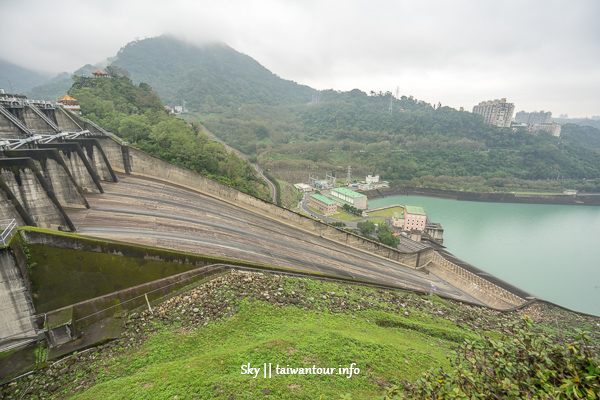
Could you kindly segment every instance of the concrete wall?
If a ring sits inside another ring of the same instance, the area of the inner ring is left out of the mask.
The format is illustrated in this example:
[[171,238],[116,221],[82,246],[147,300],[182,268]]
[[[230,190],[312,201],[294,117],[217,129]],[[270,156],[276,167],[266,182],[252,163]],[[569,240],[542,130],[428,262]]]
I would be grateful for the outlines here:
[[90,208],[84,196],[83,191],[77,184],[70,172],[68,167],[56,149],[28,149],[22,150],[3,151],[6,157],[27,157],[32,158],[50,185],[60,203],[63,207],[76,208]]
[[98,136],[94,138],[97,139],[101,146],[108,161],[114,170],[123,173],[131,173],[129,147],[127,146],[122,146],[115,140],[109,137],[104,136],[100,137]]
[[[18,201],[10,189],[0,177],[0,219],[15,219],[17,226],[22,226],[26,225],[23,219],[23,215],[27,215],[21,204]],[[28,222],[32,223],[32,219],[29,219]]]
[[526,194],[501,193],[471,192],[448,190],[424,188],[406,187],[399,188],[379,189],[379,191],[368,191],[363,193],[370,197],[377,198],[382,194],[386,197],[393,196],[421,196],[466,201],[513,203],[540,204],[577,205],[600,205],[600,195],[591,194],[591,195],[582,194],[574,195],[548,195]]
[[34,309],[23,279],[15,259],[11,253],[10,248],[0,249],[0,350],[9,346],[17,344],[30,339],[36,339],[37,337],[33,322]]
[[52,189],[39,170],[32,159],[28,158],[13,158],[9,159],[0,159],[0,177],[31,218],[35,226],[52,229],[68,231],[75,230],[75,228],[56,197]]
[[225,262],[229,264],[256,267],[263,265],[209,256],[205,256],[111,241],[43,231],[32,229],[19,230],[20,238],[29,251],[29,262],[35,264],[30,270],[31,290],[36,312],[41,313],[61,308],[80,302],[179,274],[212,264]]
[[83,138],[81,139],[71,139],[66,141],[70,143],[78,143],[84,151],[82,152],[86,155],[89,162],[92,167],[96,172],[101,181],[117,182],[117,178],[106,155],[97,139],[93,138]]
[[[163,180],[196,190],[208,195],[230,203],[266,217],[304,230],[339,243],[345,244],[398,262],[403,265],[415,268],[421,268],[430,261],[433,254],[433,249],[425,249],[416,253],[407,253],[332,227],[252,196],[202,176],[194,172],[170,163],[131,147],[128,147],[130,165],[132,173]],[[97,139],[106,151],[109,161],[117,160],[119,156],[115,145],[122,147],[112,139],[108,138]]]
[[74,117],[70,116],[62,107],[58,107],[55,111],[55,117],[57,124],[61,131],[72,132],[78,132],[83,130],[83,126],[77,123]]
[[20,129],[7,118],[2,114],[0,114],[0,137],[4,138],[13,139],[22,138],[26,136]]
[[23,109],[23,120],[29,129],[34,129],[36,134],[54,134],[57,132],[49,125],[38,115],[32,110],[30,106],[25,106]]
[[43,149],[57,149],[69,170],[75,181],[84,192],[95,193],[104,193],[98,176],[78,143],[51,143],[49,144],[37,144],[38,148]]

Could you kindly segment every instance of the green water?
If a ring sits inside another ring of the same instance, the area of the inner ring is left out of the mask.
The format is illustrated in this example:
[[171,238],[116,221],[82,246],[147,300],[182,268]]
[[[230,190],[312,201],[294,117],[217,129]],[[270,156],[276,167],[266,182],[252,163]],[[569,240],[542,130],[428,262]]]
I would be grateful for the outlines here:
[[430,221],[441,223],[444,230],[444,244],[451,253],[477,267],[538,297],[577,311],[600,315],[600,207],[469,202],[409,196],[398,196],[380,199],[369,199],[369,209],[394,204],[424,206]]

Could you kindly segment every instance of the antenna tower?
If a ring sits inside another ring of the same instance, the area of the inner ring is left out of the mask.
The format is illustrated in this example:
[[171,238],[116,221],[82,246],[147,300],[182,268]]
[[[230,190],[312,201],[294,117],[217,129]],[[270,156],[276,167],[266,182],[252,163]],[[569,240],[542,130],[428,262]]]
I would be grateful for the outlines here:
[[[392,114],[393,112],[393,103],[394,97],[392,93],[390,93],[390,98],[389,113]],[[396,98],[400,97],[399,96],[399,86],[397,86],[396,93]]]

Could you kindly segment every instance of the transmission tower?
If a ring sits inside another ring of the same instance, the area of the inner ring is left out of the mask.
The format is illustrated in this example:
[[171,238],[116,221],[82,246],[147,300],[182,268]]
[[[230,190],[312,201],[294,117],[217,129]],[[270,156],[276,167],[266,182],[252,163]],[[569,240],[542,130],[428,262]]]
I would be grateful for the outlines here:
[[[390,93],[390,98],[389,113],[392,114],[393,112],[393,103],[394,97],[392,93]],[[397,86],[396,93],[396,98],[400,97],[399,96],[399,86]]]

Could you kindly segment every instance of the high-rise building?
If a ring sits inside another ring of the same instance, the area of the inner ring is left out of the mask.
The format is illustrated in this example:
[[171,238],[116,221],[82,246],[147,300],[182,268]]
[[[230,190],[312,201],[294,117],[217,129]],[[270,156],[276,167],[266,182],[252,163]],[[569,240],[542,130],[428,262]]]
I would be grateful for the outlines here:
[[550,112],[544,112],[543,110],[539,112],[535,111],[531,113],[523,111],[517,112],[515,116],[515,122],[522,123],[526,125],[531,126],[535,124],[547,124],[551,123],[552,113]]
[[523,111],[519,111],[521,112],[517,112],[515,116],[515,122],[520,123],[527,125],[529,121],[530,113]]
[[476,114],[482,115],[485,123],[501,127],[510,127],[511,122],[514,110],[514,103],[506,103],[506,98],[499,99],[481,102],[473,108],[473,113]]

